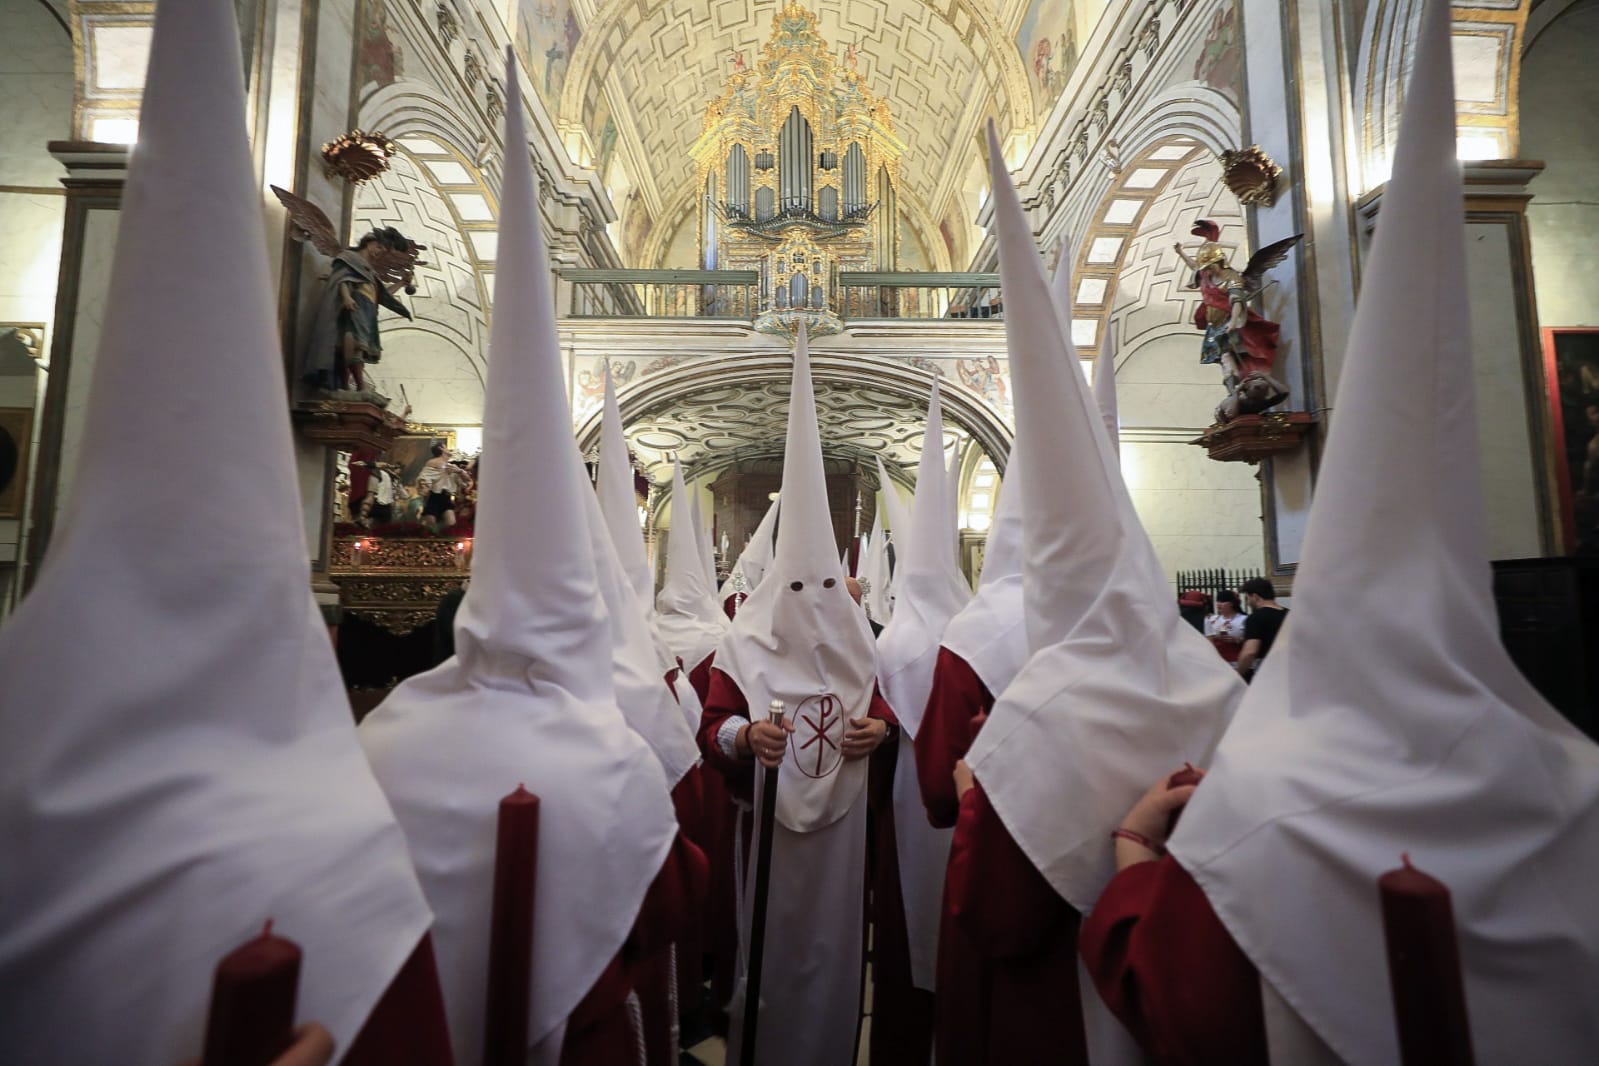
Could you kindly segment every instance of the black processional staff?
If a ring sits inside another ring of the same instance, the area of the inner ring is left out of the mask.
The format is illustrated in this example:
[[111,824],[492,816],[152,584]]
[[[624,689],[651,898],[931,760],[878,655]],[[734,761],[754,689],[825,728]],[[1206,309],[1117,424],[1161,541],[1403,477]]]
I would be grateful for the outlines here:
[[[770,882],[772,847],[779,767],[764,767],[761,813],[758,830],[754,894],[751,919],[746,990],[740,1048],[740,1066],[753,1066],[755,1059],[766,919]],[[769,706],[769,720],[781,729],[786,715],[783,700],[772,700]]]

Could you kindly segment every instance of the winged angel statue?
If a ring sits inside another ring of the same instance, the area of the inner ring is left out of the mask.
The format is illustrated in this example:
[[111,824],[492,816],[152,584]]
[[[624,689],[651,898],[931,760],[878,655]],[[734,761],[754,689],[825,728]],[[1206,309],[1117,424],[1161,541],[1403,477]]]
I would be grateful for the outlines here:
[[331,220],[316,205],[275,185],[271,189],[287,210],[294,235],[331,259],[329,274],[323,288],[300,370],[301,380],[341,400],[362,401],[386,407],[388,399],[369,389],[364,373],[365,364],[380,362],[382,351],[378,325],[380,305],[409,319],[412,313],[392,294],[403,287],[407,294],[415,294],[414,271],[426,262],[418,257],[425,246],[411,240],[393,226],[371,230],[353,247],[344,247]]
[[1302,240],[1302,233],[1270,244],[1253,253],[1243,271],[1234,270],[1219,243],[1220,228],[1214,221],[1199,219],[1191,231],[1205,240],[1191,258],[1180,243],[1173,247],[1194,275],[1191,287],[1200,290],[1201,304],[1195,315],[1195,326],[1204,332],[1200,362],[1221,364],[1229,397],[1217,408],[1217,420],[1224,423],[1238,416],[1259,413],[1287,399],[1291,390],[1272,373],[1276,359],[1280,326],[1250,309],[1249,304],[1268,287],[1263,274],[1282,263],[1292,248]]

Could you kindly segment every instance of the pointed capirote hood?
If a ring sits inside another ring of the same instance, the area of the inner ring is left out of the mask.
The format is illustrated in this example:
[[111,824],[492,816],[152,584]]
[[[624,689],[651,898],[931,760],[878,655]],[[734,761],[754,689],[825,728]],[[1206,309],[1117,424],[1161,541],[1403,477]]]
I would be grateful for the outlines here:
[[1516,670],[1500,642],[1489,566],[1472,364],[1463,192],[1456,150],[1449,3],[1431,0],[1424,10],[1394,161],[1367,261],[1295,585],[1291,615],[1171,844],[1260,972],[1343,1061],[1359,1064],[1398,1062],[1376,879],[1404,853],[1450,889],[1475,1053],[1478,1062],[1592,1063],[1599,1052],[1599,1015],[1593,1010],[1599,955],[1599,750],[1549,707]]
[[825,482],[806,333],[802,325],[797,341],[781,486],[782,516],[778,524],[775,553],[769,572],[739,610],[714,662],[738,687],[757,714],[773,699],[784,700],[799,729],[805,729],[807,717],[826,726],[829,743],[813,744],[809,754],[819,762],[804,773],[782,774],[778,788],[777,819],[797,833],[822,828],[848,813],[865,786],[865,760],[838,761],[835,745],[842,741],[842,722],[867,715],[875,685],[874,641],[864,613],[850,598],[838,558]]
[[719,599],[724,603],[731,597],[740,593],[748,595],[761,583],[769,568],[775,553],[775,535],[779,511],[780,499],[773,499],[739,556],[728,578],[719,591]]
[[657,646],[657,633],[651,622],[652,611],[625,576],[596,493],[581,494],[601,598],[607,612],[613,644],[612,675],[617,705],[629,727],[646,742],[662,766],[668,785],[674,787],[700,760],[695,734],[699,719],[687,719],[671,685],[665,683],[666,670]]
[[716,572],[709,519],[705,516],[701,502],[699,486],[697,479],[691,483],[689,492],[683,499],[687,507],[692,526],[696,549],[708,588],[717,588]]
[[1155,779],[1186,761],[1208,760],[1244,687],[1205,639],[1180,619],[1155,552],[1132,507],[1049,287],[1034,239],[990,124],[996,228],[1006,307],[1007,343],[1016,399],[1017,442],[1025,461],[1006,489],[1023,493],[1025,616],[1031,658],[997,701],[967,760],[1012,836],[1059,893],[1081,911],[1089,910],[1116,869],[1109,833]]
[[[950,541],[952,553],[958,558],[960,538],[960,505],[962,464],[958,448],[950,459],[947,471],[946,503],[948,514],[948,520],[946,524],[946,534]],[[967,592],[970,593],[970,587],[967,583]]]
[[947,625],[941,643],[969,665],[992,695],[1001,694],[1019,672],[1028,655],[1023,609],[1022,522],[1023,499],[1020,450],[1013,445],[986,542],[985,555],[975,596]]
[[602,513],[624,571],[638,596],[647,604],[653,599],[654,583],[639,522],[633,472],[611,371],[608,361],[605,370],[605,388],[596,489]]
[[672,489],[673,527],[668,542],[665,580],[656,600],[658,630],[674,655],[691,671],[713,653],[728,630],[728,621],[706,579],[702,558],[693,529],[694,500],[686,487],[680,463],[674,460]]
[[[319,1019],[346,1048],[428,926],[429,915],[398,828],[361,754],[326,630],[312,599],[257,174],[252,167],[233,5],[163,0],[157,7],[137,148],[130,165],[79,453],[63,516],[35,586],[0,634],[0,839],[6,840],[1,868],[0,1047],[13,1063],[178,1062],[201,1054],[212,971],[220,958],[258,933],[268,917],[306,953],[299,994],[300,1017]],[[228,251],[199,272],[181,235],[200,234]],[[249,477],[216,477],[217,465]]]
[[360,734],[370,762],[397,815],[435,918],[433,937],[456,1062],[481,1062],[498,802],[521,782],[540,796],[539,857],[534,924],[534,972],[561,976],[533,982],[529,1007],[530,1048],[558,1039],[561,1025],[623,944],[676,835],[676,823],[661,762],[620,714],[614,682],[614,639],[597,580],[586,497],[592,495],[574,439],[556,335],[551,274],[530,161],[516,60],[507,48],[505,152],[494,319],[491,328],[473,579],[456,619],[456,655],[432,671],[407,679],[362,723]]
[[866,539],[866,547],[859,565],[859,575],[863,589],[863,603],[871,620],[884,624],[887,619],[887,599],[886,594],[888,577],[886,539],[883,530],[882,510],[875,493],[872,497],[873,511],[873,523],[871,532]]
[[916,737],[931,688],[938,648],[946,626],[969,600],[971,592],[957,566],[951,540],[950,482],[943,459],[943,425],[936,377],[931,392],[910,527],[901,541],[894,616],[878,639],[878,674],[880,690],[911,739]]
[[1103,325],[1101,345],[1093,365],[1092,392],[1096,408],[1104,424],[1113,455],[1119,455],[1120,449],[1118,404],[1115,379],[1115,351],[1112,341],[1112,331],[1109,321]]

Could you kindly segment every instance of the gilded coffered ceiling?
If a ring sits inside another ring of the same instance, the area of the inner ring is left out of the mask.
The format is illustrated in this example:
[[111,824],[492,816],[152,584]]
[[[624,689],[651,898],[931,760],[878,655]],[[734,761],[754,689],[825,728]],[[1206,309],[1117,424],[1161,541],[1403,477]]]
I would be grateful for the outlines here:
[[[504,0],[505,15],[536,92],[561,128],[564,142],[580,161],[596,168],[618,199],[641,201],[650,226],[673,227],[693,200],[698,182],[689,148],[703,128],[705,110],[740,64],[754,65],[780,4],[750,0]],[[923,239],[932,238],[953,207],[961,219],[971,213],[956,201],[979,153],[977,133],[990,116],[1014,145],[1025,147],[1077,61],[1079,44],[1104,8],[1106,0],[809,0],[835,59],[858,70],[867,89],[889,103],[896,132],[907,146],[898,195]],[[625,219],[633,207],[617,203]]]

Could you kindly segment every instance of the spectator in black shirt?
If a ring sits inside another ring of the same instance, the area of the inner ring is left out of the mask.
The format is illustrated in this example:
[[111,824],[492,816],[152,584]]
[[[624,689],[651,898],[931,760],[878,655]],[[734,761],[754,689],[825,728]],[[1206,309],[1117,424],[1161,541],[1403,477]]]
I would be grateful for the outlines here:
[[1265,578],[1252,578],[1241,585],[1238,591],[1250,608],[1244,629],[1244,642],[1236,664],[1238,672],[1247,679],[1251,677],[1269,651],[1289,612],[1275,602],[1275,590],[1273,584]]

